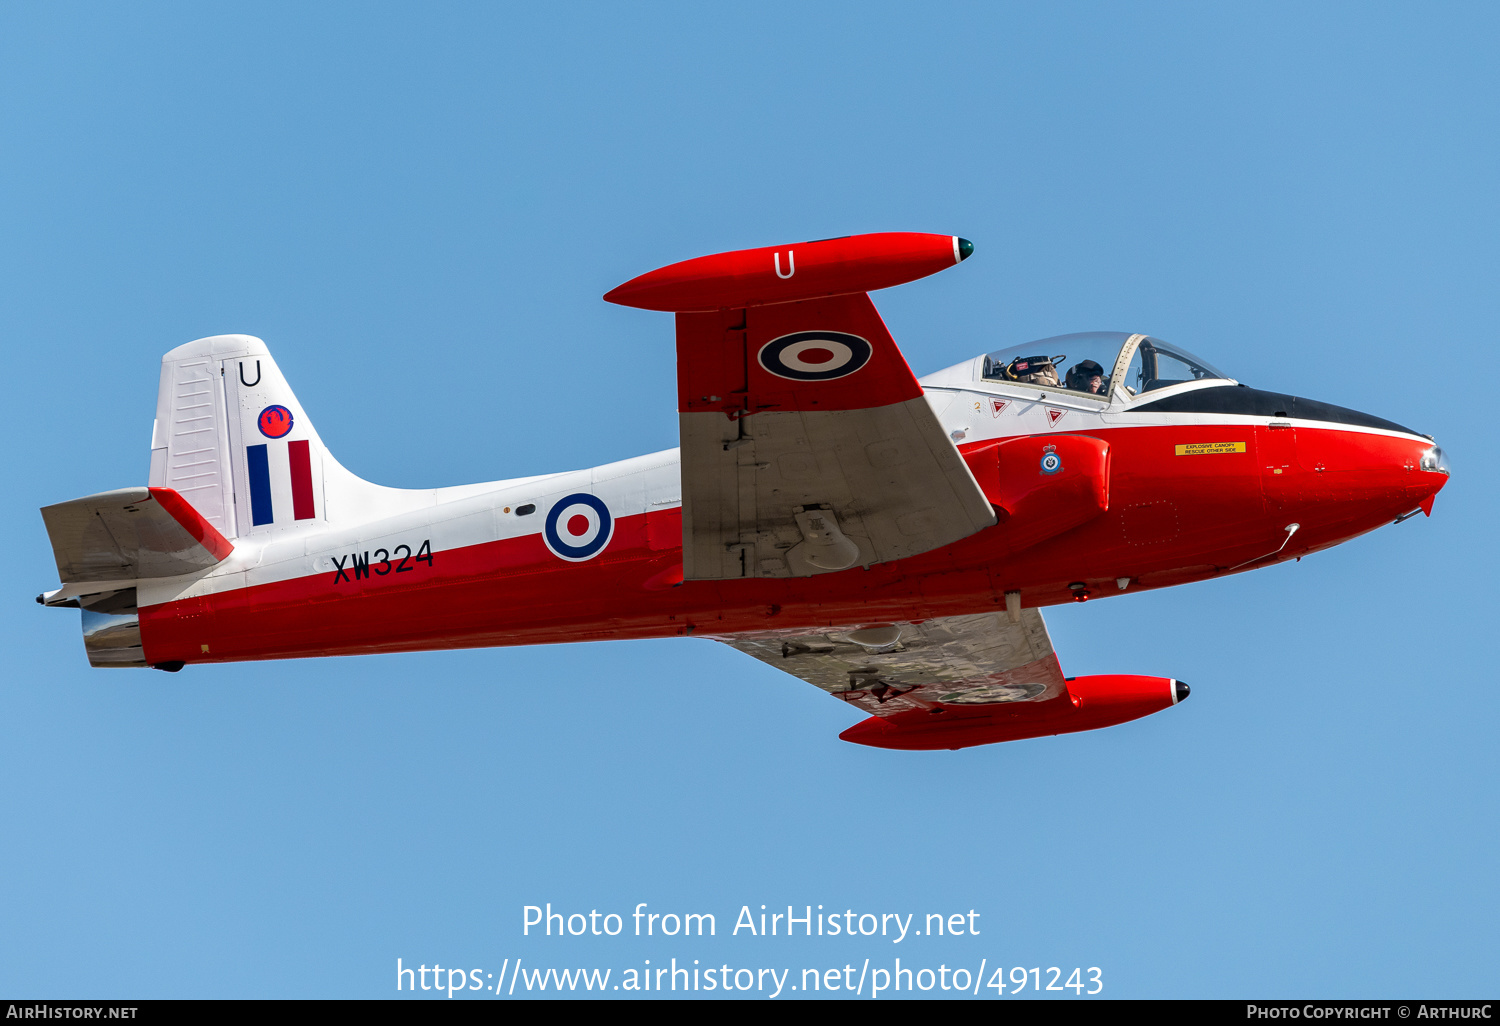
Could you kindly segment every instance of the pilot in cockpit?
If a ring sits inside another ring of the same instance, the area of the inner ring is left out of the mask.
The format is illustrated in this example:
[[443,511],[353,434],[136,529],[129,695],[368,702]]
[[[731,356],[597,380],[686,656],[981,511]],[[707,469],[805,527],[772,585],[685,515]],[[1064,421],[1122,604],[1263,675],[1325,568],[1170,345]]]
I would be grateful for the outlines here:
[[1093,360],[1085,359],[1068,370],[1066,377],[1066,387],[1070,390],[1096,394],[1103,394],[1107,385],[1102,366]]

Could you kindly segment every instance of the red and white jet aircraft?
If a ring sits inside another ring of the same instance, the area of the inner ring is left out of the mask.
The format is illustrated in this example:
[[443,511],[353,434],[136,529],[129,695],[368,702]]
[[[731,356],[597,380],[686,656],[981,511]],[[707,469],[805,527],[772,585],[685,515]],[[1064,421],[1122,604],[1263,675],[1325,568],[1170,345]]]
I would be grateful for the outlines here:
[[388,489],[357,478],[333,459],[259,338],[228,334],[186,343],[163,357],[148,483],[43,508],[63,587],[38,597],[44,605],[81,607],[85,647],[92,666],[179,669],[190,663],[685,635],[714,638],[803,679],[871,715],[840,735],[856,743],[896,749],[952,748],[1110,726],[1177,704],[1189,690],[1175,678],[1122,675],[1064,678],[1039,607],[1197,581],[1302,556],[1430,508],[1450,471],[1434,440],[1372,415],[1242,385],[1190,353],[1140,333],[1062,335],[982,356],[917,380],[866,294],[964,261],[973,247],[957,237],[891,232],[720,254],[666,266],[616,288],[607,301],[676,314],[681,448],[574,472],[431,490]]

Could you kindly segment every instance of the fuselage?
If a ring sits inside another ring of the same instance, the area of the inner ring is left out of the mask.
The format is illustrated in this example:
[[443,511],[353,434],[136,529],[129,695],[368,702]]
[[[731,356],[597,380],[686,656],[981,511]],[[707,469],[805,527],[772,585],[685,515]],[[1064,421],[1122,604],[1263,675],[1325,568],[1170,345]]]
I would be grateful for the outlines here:
[[[943,549],[906,559],[809,577],[683,582],[680,473],[676,449],[584,470],[429,493],[430,500],[345,526],[309,525],[263,538],[241,539],[230,557],[203,577],[140,582],[138,592],[141,641],[148,664],[168,664],[746,632],[910,621],[1004,608],[1008,592],[1030,608],[1181,584],[1292,559],[1357,536],[1429,504],[1448,476],[1432,440],[1374,417],[1218,380],[1190,381],[1108,403],[1058,389],[984,380],[976,362],[922,378],[928,401],[962,453],[971,453],[999,439],[1053,434],[1090,436],[1108,444],[1108,510],[1039,542],[1006,520]],[[545,536],[578,495],[595,496],[607,511],[589,544],[570,556]]]

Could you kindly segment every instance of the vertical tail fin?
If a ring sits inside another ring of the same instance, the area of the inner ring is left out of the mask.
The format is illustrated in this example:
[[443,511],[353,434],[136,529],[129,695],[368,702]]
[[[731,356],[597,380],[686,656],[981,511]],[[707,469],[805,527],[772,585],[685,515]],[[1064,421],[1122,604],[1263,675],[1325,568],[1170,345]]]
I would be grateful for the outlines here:
[[197,340],[172,350],[163,357],[151,459],[150,485],[173,488],[227,538],[245,537],[319,523],[326,519],[324,466],[337,467],[261,339],[243,335],[222,335]]

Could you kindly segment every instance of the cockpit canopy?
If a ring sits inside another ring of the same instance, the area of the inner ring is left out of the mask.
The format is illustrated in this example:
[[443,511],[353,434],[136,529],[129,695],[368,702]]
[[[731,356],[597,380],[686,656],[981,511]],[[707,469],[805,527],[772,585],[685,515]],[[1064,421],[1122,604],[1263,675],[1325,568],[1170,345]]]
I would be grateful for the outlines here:
[[984,380],[1028,384],[1093,396],[1108,401],[1118,389],[1124,402],[1142,393],[1189,381],[1212,379],[1233,380],[1203,360],[1178,347],[1144,335],[1119,332],[1089,332],[1057,336],[1008,348],[985,356],[981,373]]

